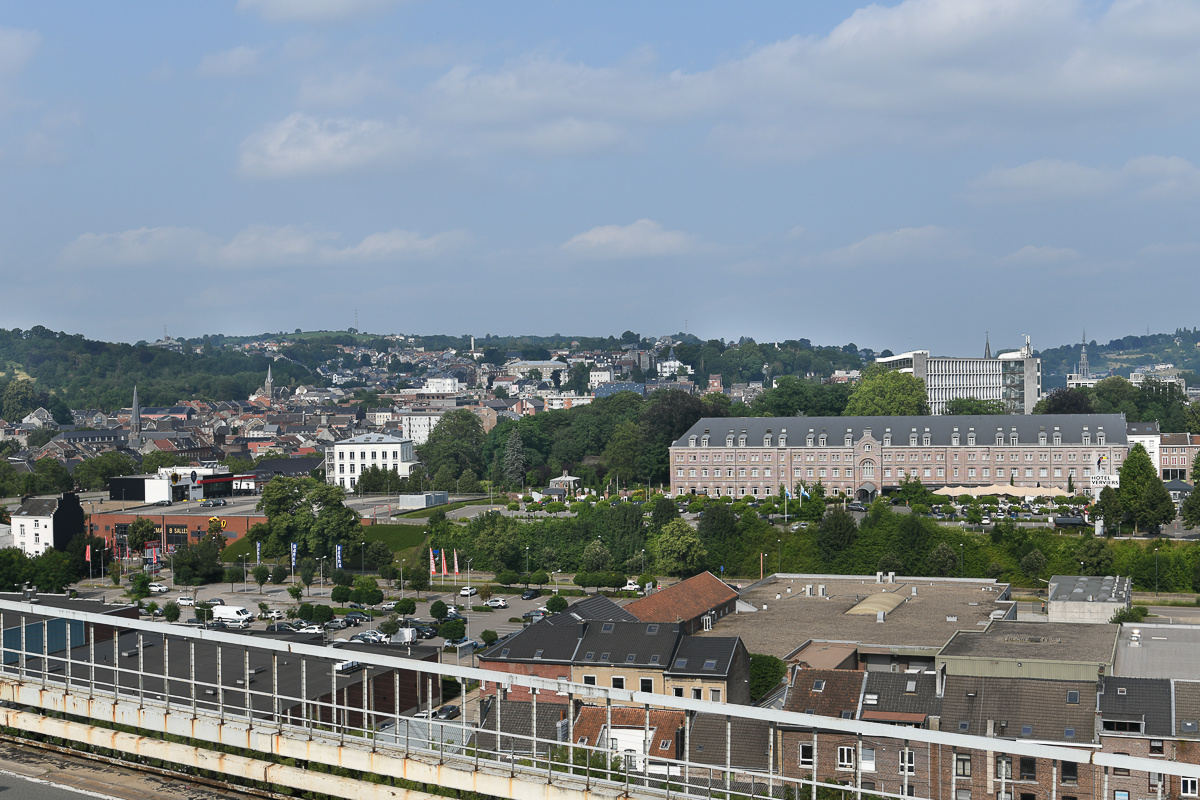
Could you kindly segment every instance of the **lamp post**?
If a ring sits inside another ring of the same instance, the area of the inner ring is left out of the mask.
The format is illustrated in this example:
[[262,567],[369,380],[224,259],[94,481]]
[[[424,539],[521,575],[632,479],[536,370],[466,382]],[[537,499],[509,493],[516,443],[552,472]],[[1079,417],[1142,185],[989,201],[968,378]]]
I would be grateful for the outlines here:
[[320,568],[321,580],[322,592],[324,589],[324,562],[329,557],[325,556],[321,556]]
[[642,574],[645,575],[645,548],[642,548],[641,552],[642,560]]
[[365,558],[365,537],[364,540],[361,544],[360,551],[360,566],[362,569],[362,574],[365,575],[366,573]]
[[781,537],[777,541],[778,549],[778,553],[777,574],[781,572]]
[[526,546],[526,575],[530,574],[529,573],[529,546]]
[[248,595],[248,582],[247,565],[247,561],[249,554],[248,553],[238,557],[243,560],[243,571],[244,585],[245,591]]
[[964,576],[964,560],[965,556],[964,543],[960,543],[960,581]]

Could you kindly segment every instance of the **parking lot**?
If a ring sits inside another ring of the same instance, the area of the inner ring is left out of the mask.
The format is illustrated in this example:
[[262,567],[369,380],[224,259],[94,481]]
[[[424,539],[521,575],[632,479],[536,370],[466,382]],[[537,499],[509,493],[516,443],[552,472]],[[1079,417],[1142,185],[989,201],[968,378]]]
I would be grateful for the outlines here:
[[[542,608],[554,592],[554,587],[543,588],[541,597],[531,600],[520,600],[520,593],[497,592],[492,597],[505,599],[509,607],[486,612],[471,610],[470,605],[484,605],[478,596],[469,599],[458,596],[458,591],[447,585],[444,591],[440,588],[422,594],[412,619],[426,623],[432,620],[428,607],[439,599],[449,606],[453,604],[467,621],[467,638],[478,641],[482,630],[492,630],[502,637],[523,628],[522,623],[508,620]],[[255,584],[238,584],[231,590],[228,584],[213,584],[186,591],[175,589],[167,572],[156,579],[169,588],[168,592],[149,596],[145,602],[156,601],[160,607],[169,601],[223,602],[227,606],[243,606],[255,617],[246,633],[264,632],[272,620],[258,620],[259,603],[266,603],[270,609],[286,615],[287,609],[297,606],[286,590],[286,585],[265,585],[261,594]],[[301,601],[332,606],[339,617],[353,609],[335,604],[330,600],[331,585],[314,584]],[[101,598],[114,603],[129,602],[116,586],[81,590],[81,596]],[[373,622],[327,632],[326,640],[347,639],[352,635],[370,629],[387,617],[380,616]],[[385,601],[417,597],[413,591],[385,590]],[[183,606],[181,610],[180,625],[195,616],[191,607]],[[444,646],[445,642],[440,636],[420,642],[431,645]],[[465,647],[460,655],[464,664],[470,654]],[[456,656],[447,652],[442,658],[450,660]]]

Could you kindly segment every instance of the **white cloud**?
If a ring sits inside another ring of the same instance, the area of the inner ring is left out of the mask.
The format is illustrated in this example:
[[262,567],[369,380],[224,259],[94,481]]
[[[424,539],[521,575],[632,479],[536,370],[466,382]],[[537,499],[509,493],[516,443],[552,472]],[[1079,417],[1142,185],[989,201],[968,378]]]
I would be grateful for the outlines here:
[[686,253],[696,248],[698,243],[695,237],[685,232],[664,230],[661,224],[649,219],[641,219],[629,225],[608,225],[595,227],[574,237],[562,245],[563,250],[584,256],[602,258],[626,258],[672,256]]
[[59,261],[69,265],[87,266],[101,264],[137,266],[144,265],[270,266],[284,264],[348,264],[434,256],[460,245],[467,238],[462,231],[449,231],[426,237],[412,231],[397,229],[368,235],[357,244],[339,248],[340,234],[292,226],[251,225],[225,241],[200,229],[177,227],[141,228],[120,233],[84,234],[63,248]]
[[1002,264],[1018,266],[1043,266],[1066,263],[1080,259],[1080,254],[1072,248],[1058,248],[1027,245],[1012,253],[999,259]]
[[270,126],[243,141],[240,154],[241,167],[244,172],[261,177],[271,177],[347,171],[381,163],[400,161],[417,154],[422,149],[422,136],[403,120],[389,121],[348,118],[320,119],[301,113],[294,113],[275,125]]
[[277,22],[322,22],[341,21],[378,13],[396,5],[395,0],[238,0],[238,11],[259,13],[266,21]]
[[1068,198],[1084,199],[1102,197],[1121,192],[1134,194],[1144,199],[1178,199],[1200,195],[1200,170],[1182,157],[1144,156],[1130,160],[1123,167],[1095,167],[1052,159],[1045,159],[1010,168],[998,167],[972,182],[968,190],[970,195],[978,199],[1023,201]]
[[257,66],[262,50],[243,46],[239,46],[230,50],[206,55],[202,57],[196,72],[202,76],[215,77],[233,77],[245,74],[254,70]]
[[0,79],[7,78],[20,72],[34,56],[41,42],[41,38],[39,34],[33,31],[11,28],[0,27]]
[[907,228],[872,234],[859,241],[844,247],[826,251],[818,257],[824,263],[852,267],[910,263],[916,260],[940,260],[951,256],[956,250],[951,232],[939,226],[928,225],[920,227]]

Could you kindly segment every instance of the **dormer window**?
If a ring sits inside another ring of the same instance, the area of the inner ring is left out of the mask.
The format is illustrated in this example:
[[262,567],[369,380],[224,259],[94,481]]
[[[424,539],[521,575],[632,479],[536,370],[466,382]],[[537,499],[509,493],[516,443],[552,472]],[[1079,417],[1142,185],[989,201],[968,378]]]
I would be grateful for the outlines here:
[[738,447],[745,447],[746,443],[747,435],[743,432],[738,438]]
[[709,435],[705,434],[701,439],[701,447],[708,447],[709,445],[710,439]]
[[968,446],[975,446],[976,442],[976,437],[974,432],[970,432],[968,435]]
[[1061,432],[1056,430],[1053,437],[1053,444],[1057,446],[1062,444],[1062,436]]
[[695,435],[691,435],[689,438],[689,447],[696,447],[698,437]]
[[827,434],[822,434],[819,438],[819,447],[823,447],[827,446]]
[[763,444],[764,447],[771,447],[771,434],[767,433],[769,434],[764,435]]
[[892,442],[892,438],[890,433],[885,433],[883,442],[884,446],[891,446]]
[[1047,434],[1043,431],[1039,433],[1038,444],[1042,446],[1047,445]]
[[1001,447],[1004,443],[1004,438],[1002,432],[998,431],[996,435],[996,445]]
[[960,438],[958,433],[954,433],[952,436],[952,443],[951,441],[952,446],[959,446],[960,442]]
[[732,447],[734,443],[734,438],[732,434],[728,434],[726,440],[726,447]]
[[923,446],[930,446],[931,442],[931,435],[928,433],[924,433],[922,439]]
[[853,439],[852,434],[845,434],[844,442],[844,446],[849,447],[853,445]]
[[1101,446],[1105,446],[1105,434],[1103,430],[1097,431],[1097,444]]
[[1091,437],[1090,433],[1085,431],[1082,435],[1082,445],[1091,445]]
[[909,437],[909,446],[917,446],[917,438],[918,438],[916,433],[911,433]]
[[1019,438],[1017,432],[1010,433],[1010,445],[1014,446],[1018,445]]
[[814,444],[814,437],[812,434],[808,434],[806,441],[806,445],[811,448]]
[[782,448],[786,446],[786,434],[781,433],[778,442],[778,446]]

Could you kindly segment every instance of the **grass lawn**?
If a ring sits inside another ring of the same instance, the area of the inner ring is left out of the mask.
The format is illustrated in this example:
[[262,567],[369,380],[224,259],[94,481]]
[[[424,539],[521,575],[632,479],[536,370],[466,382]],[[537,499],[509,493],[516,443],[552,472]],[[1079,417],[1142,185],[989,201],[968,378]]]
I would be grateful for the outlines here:
[[[424,542],[425,534],[422,528],[410,525],[387,524],[363,527],[366,544],[378,541],[383,541],[402,558],[411,558],[413,564],[418,550]],[[235,541],[222,551],[221,560],[227,563],[236,563],[241,556],[246,555],[253,559],[256,551],[254,543],[243,537]],[[360,548],[354,546],[345,548],[344,561],[345,567],[356,571],[361,568],[359,554]],[[284,563],[289,562],[285,556]]]
[[396,516],[409,519],[430,517],[436,510],[441,509],[448,512],[468,506],[477,505],[498,504],[497,500],[480,499],[478,500],[436,506],[398,514]]

